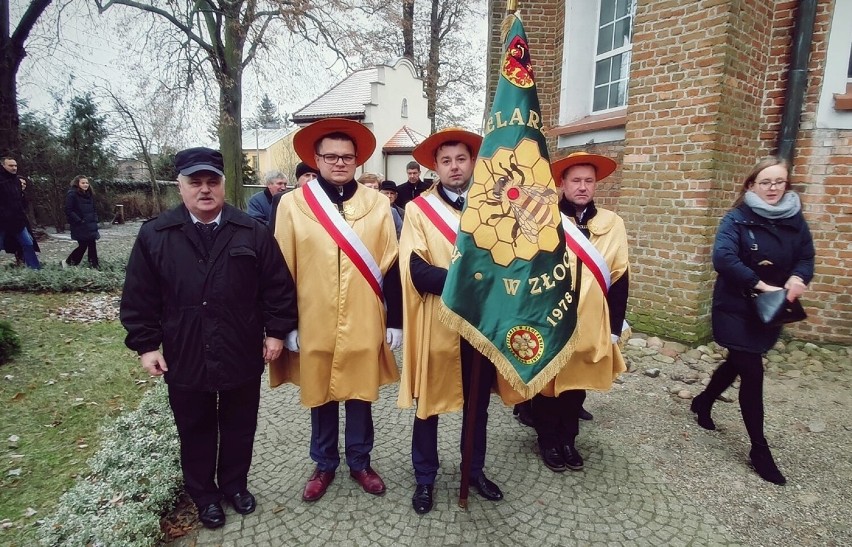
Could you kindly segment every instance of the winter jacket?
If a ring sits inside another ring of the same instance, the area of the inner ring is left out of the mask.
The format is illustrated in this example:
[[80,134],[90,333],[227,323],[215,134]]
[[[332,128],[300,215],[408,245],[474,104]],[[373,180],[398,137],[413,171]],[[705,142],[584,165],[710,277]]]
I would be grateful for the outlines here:
[[16,234],[20,232],[27,224],[24,201],[21,185],[18,175],[10,173],[0,166],[0,231]]
[[762,354],[774,345],[781,332],[781,327],[769,327],[760,322],[752,308],[750,297],[751,290],[761,280],[768,284],[783,287],[790,275],[798,275],[807,285],[813,277],[815,252],[809,228],[801,212],[790,218],[773,220],[762,217],[743,203],[726,214],[718,229],[712,255],[713,265],[718,274],[713,293],[712,318],[713,333],[715,341],[726,348]]
[[99,239],[98,224],[98,218],[93,194],[90,188],[83,192],[76,188],[72,188],[66,195],[65,208],[66,217],[70,225],[71,238],[76,241],[92,241]]
[[129,260],[121,305],[120,318],[127,332],[126,345],[141,354],[161,347],[168,369],[164,377],[168,384],[185,389],[207,391],[232,389],[259,378],[264,370],[263,349],[264,335],[282,339],[298,325],[294,283],[277,245],[268,229],[234,207],[225,204],[210,252],[206,252],[199,230],[193,223],[185,206],[181,205],[145,223],[141,228]]
[[246,211],[248,215],[264,224],[268,224],[271,216],[273,196],[267,187],[264,190],[253,195],[249,200]]

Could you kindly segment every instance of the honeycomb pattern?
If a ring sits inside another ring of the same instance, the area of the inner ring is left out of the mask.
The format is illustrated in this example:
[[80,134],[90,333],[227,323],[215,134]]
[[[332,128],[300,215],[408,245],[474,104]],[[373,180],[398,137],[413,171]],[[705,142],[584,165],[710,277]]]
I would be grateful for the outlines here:
[[[472,236],[474,243],[478,248],[490,251],[494,263],[506,267],[516,258],[530,260],[540,251],[551,252],[556,250],[560,244],[556,227],[559,221],[558,199],[548,162],[540,154],[537,142],[524,138],[514,149],[499,147],[490,158],[479,158],[475,167],[473,183],[469,193],[468,208],[462,218],[460,229]],[[516,189],[534,188],[537,194],[546,194],[550,202],[534,214],[530,212],[542,198]],[[502,202],[494,196],[495,185],[501,177],[506,177],[511,188],[504,189]],[[516,206],[510,205],[510,196]],[[519,214],[526,219],[519,220]]]

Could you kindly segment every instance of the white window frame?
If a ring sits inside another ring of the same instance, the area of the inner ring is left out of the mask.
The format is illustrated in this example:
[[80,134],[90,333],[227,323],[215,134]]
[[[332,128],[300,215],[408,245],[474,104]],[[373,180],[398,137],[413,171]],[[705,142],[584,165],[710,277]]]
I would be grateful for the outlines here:
[[[635,17],[635,9],[636,3],[632,1],[633,11],[625,16],[618,18],[607,24],[613,27],[614,31],[617,22],[626,18],[631,19],[630,40],[626,45],[619,46],[600,54],[597,54],[597,46],[600,39],[600,33],[601,27],[599,22],[602,0],[596,0],[598,17],[595,23],[596,30],[595,45],[595,55],[592,64],[592,70],[591,74],[592,84],[592,101],[591,114],[603,114],[625,108],[627,101],[627,87],[629,83],[629,61],[632,56],[628,55],[628,61],[626,69],[626,76],[621,78],[615,82],[625,81],[625,101],[623,105],[598,110],[594,110],[594,92],[597,87],[595,84],[596,74],[596,67],[598,62],[624,54],[628,54],[632,53],[632,22]],[[609,86],[613,85],[614,81],[608,81],[606,85]],[[613,0],[617,6],[618,0]],[[625,1],[630,2],[633,0],[626,0]]]
[[[592,115],[616,114],[626,110],[626,106],[593,113],[593,101],[595,66],[598,32],[600,9],[600,0],[565,0],[565,10],[564,43],[562,61],[562,72],[560,90],[560,107],[558,123],[562,126],[578,122]],[[596,142],[610,142],[624,139],[625,132],[622,126],[559,136],[557,147],[564,147],[584,144],[592,140]],[[627,45],[608,53],[614,55],[627,50]],[[632,53],[632,31],[629,49]],[[635,1],[634,10],[632,24],[635,24]]]
[[834,108],[834,94],[845,94],[847,83],[852,83],[848,75],[850,60],[852,53],[852,23],[852,1],[839,1],[834,3],[834,12],[831,24],[823,76],[822,88],[820,92],[816,124],[817,128],[844,129],[852,129],[852,111],[839,111]]

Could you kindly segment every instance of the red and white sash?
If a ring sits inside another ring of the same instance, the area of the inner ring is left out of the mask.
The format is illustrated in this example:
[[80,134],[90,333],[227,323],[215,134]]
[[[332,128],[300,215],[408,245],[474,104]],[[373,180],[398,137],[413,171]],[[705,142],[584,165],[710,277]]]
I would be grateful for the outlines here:
[[319,181],[315,179],[303,186],[305,201],[318,220],[339,247],[346,255],[369,284],[380,300],[384,301],[382,288],[383,284],[383,276],[378,264],[358,235],[345,220],[320,185]]
[[436,194],[432,193],[425,196],[419,196],[412,201],[423,211],[426,216],[444,237],[453,245],[455,245],[456,239],[460,224],[460,219],[454,215],[441,201]]
[[576,226],[567,215],[562,214],[562,223],[566,238],[566,242],[569,248],[575,253],[591,272],[606,296],[611,285],[611,272],[604,258],[601,254],[590,241]]

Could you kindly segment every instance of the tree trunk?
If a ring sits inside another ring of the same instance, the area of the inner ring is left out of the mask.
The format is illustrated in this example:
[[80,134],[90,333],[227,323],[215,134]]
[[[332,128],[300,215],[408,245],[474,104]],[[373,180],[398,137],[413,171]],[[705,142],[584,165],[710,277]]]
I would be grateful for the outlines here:
[[3,43],[0,53],[0,155],[10,154],[20,159],[19,115],[17,102],[16,83],[16,76],[23,52],[17,55],[11,42]]
[[437,95],[440,52],[440,42],[441,22],[439,14],[440,4],[440,0],[432,0],[430,19],[429,48],[426,78],[427,114],[430,120],[432,133],[436,132],[436,120],[435,115]]
[[243,50],[245,42],[246,30],[240,26],[239,4],[233,13],[227,13],[221,27],[224,48],[217,48],[219,69],[218,73],[220,92],[220,114],[218,131],[220,147],[220,151],[223,155],[226,186],[226,199],[237,208],[244,209],[242,170],[243,161],[242,146],[242,119],[241,115],[242,101],[242,91],[241,87],[243,68]]
[[402,30],[403,34],[404,46],[403,56],[413,61],[414,61],[414,14],[415,0],[403,0],[403,4],[402,8],[403,12]]

